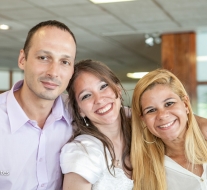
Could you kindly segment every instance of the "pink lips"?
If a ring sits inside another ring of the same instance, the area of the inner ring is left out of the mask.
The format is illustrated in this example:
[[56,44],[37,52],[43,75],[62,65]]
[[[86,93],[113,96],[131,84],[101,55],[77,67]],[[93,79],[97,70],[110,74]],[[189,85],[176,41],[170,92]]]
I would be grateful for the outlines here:
[[54,90],[58,85],[54,83],[47,82],[41,81],[44,87],[51,90]]

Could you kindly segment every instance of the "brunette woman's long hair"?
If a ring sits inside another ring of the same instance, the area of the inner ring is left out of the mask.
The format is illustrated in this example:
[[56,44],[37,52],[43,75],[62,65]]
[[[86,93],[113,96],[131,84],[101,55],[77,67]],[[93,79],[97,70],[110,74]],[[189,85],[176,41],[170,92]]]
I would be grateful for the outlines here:
[[[106,163],[108,162],[106,152],[107,148],[112,158],[112,163],[117,159],[115,154],[113,145],[110,139],[105,135],[91,122],[89,118],[85,117],[86,122],[90,125],[86,126],[84,121],[79,112],[78,104],[76,100],[75,93],[74,84],[77,78],[83,73],[90,73],[99,78],[107,83],[110,88],[115,92],[116,98],[120,98],[121,100],[120,117],[121,115],[121,128],[123,135],[124,146],[123,147],[122,161],[123,169],[126,170],[131,171],[131,167],[127,161],[130,155],[131,133],[130,119],[127,115],[127,112],[123,104],[123,100],[120,91],[121,88],[125,93],[125,91],[120,81],[116,76],[106,65],[101,62],[87,59],[89,60],[83,60],[75,64],[74,69],[74,73],[72,77],[66,90],[69,95],[69,103],[71,107],[71,112],[73,120],[72,124],[74,128],[74,134],[70,140],[71,141],[79,135],[84,134],[90,135],[95,137],[103,143]],[[112,164],[110,167],[107,163],[107,167],[111,174],[110,168],[114,166]]]

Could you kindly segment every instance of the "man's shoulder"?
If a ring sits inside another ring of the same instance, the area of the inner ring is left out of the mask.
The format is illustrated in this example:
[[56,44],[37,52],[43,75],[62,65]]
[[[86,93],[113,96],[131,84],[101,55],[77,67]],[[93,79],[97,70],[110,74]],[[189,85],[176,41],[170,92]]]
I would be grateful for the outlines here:
[[0,105],[7,103],[6,102],[6,101],[9,91],[7,91],[0,94]]
[[9,91],[7,91],[5,92],[0,94],[0,120],[2,125],[2,119],[7,117],[7,108],[6,101],[7,103],[7,98]]

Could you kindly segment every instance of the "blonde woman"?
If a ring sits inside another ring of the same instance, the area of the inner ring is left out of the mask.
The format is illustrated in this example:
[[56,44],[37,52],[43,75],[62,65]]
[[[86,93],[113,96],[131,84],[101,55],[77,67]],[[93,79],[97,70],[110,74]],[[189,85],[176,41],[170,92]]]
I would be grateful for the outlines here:
[[132,103],[132,133],[131,156],[131,163],[133,168],[134,190],[202,190],[207,189],[207,145],[203,131],[206,131],[207,126],[203,126],[201,131],[193,114],[189,99],[185,89],[177,77],[167,70],[162,69],[158,69],[149,73],[139,80],[134,91]]

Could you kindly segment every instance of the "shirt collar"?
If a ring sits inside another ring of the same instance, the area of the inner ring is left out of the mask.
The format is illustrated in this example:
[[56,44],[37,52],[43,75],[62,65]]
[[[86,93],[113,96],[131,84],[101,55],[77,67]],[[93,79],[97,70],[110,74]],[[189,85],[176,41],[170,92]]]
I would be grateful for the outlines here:
[[28,121],[29,121],[29,119],[23,110],[18,103],[15,97],[14,96],[14,92],[21,88],[22,84],[23,84],[23,80],[17,82],[12,88],[9,92],[7,99],[7,107],[9,119],[10,124],[11,128],[11,132],[14,133],[16,131]]
[[51,113],[55,118],[57,120],[64,119],[68,124],[69,126],[70,124],[71,116],[70,116],[68,108],[68,96],[65,94],[63,94],[59,96],[55,101],[52,109],[52,113]]
[[[21,88],[23,84],[23,79],[15,84],[9,92],[7,99],[7,107],[10,125],[11,127],[11,132],[13,133],[15,132],[26,123],[30,120],[21,107],[14,96],[14,92]],[[67,123],[69,125],[70,125],[70,121],[71,119],[68,111],[67,96],[68,95],[60,95],[55,101],[52,109],[52,113],[51,113],[55,119],[56,120],[64,119]]]

